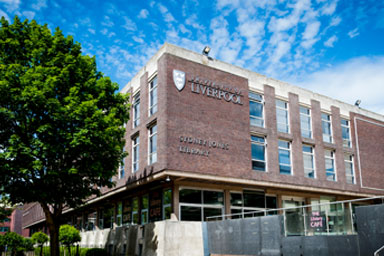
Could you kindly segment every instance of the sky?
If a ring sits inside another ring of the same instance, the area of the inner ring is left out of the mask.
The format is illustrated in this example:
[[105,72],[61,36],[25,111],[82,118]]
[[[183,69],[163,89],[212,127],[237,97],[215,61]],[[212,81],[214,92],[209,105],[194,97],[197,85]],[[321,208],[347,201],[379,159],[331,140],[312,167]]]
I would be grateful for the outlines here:
[[47,24],[53,32],[58,26],[65,35],[70,35],[82,45],[83,53],[96,57],[98,70],[102,72],[123,88],[158,49],[166,42],[200,53],[206,44],[211,47],[210,56],[216,59],[326,95],[351,104],[360,99],[362,108],[384,114],[384,0],[294,0],[290,1],[276,0],[170,0],[166,1],[126,0],[103,1],[99,0],[0,0],[0,15],[11,21],[16,14],[22,19],[34,19],[41,24]]

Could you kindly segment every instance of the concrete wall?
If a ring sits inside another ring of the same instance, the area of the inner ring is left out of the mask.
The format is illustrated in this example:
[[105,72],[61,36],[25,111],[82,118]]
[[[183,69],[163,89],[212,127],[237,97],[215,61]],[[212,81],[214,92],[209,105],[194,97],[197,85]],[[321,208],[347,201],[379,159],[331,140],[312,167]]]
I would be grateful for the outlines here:
[[148,224],[144,226],[133,226],[119,227],[113,230],[108,229],[84,232],[81,233],[82,238],[81,247],[91,247],[105,248],[110,255],[117,255],[138,256],[142,255],[149,256],[183,256],[203,256],[204,253],[202,222],[196,222],[162,221]]

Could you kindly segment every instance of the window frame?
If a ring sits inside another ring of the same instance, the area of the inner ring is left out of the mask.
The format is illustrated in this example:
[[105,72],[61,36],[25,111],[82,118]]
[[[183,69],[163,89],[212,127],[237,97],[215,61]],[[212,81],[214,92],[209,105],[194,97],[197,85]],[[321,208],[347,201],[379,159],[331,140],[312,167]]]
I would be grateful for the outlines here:
[[[155,123],[148,127],[148,164],[150,165],[157,162],[157,139],[158,129],[156,121]],[[152,153],[152,147],[153,140],[156,140],[156,151],[153,151]],[[155,126],[156,127],[156,131],[154,132],[152,132],[152,130]]]
[[[326,180],[331,181],[337,182],[337,175],[335,161],[335,152],[334,150],[326,149],[324,150],[325,164]],[[327,159],[332,161],[333,170],[332,172],[327,170]],[[330,179],[327,177],[330,177],[332,174],[334,177],[334,179]],[[327,156],[326,152],[330,152],[331,153],[330,156]],[[329,175],[330,173],[331,175]]]
[[133,128],[135,128],[139,126],[140,124],[140,91],[133,96],[133,102],[132,106],[133,112]]
[[[343,118],[342,117],[340,121],[341,125],[342,135],[343,147],[350,148],[352,147],[351,134],[350,120]],[[348,138],[344,138],[343,135],[343,128],[346,128],[348,131]],[[343,121],[346,121],[347,125],[343,124]],[[346,144],[345,146],[345,142],[347,142]]]
[[[280,99],[276,99],[275,101],[276,107],[276,121],[277,127],[276,127],[278,132],[285,133],[289,134],[290,132],[290,123],[289,106],[289,102]],[[287,120],[287,124],[279,122],[278,114],[278,110],[281,110],[286,112]],[[286,131],[283,131],[279,130],[279,124],[282,125],[286,126]],[[281,102],[285,104],[285,108],[278,106],[277,102]]]
[[[252,166],[252,170],[257,171],[263,172],[267,172],[267,143],[266,138],[265,136],[251,135],[251,152]],[[252,145],[264,146],[264,160],[254,159],[252,155]],[[253,168],[253,161],[257,162],[261,162],[264,163],[264,170],[258,170]],[[252,139],[252,137],[262,138],[264,141],[264,143],[259,142]]]
[[[252,102],[257,103],[255,104],[260,104],[262,109],[261,114],[261,118],[257,116],[251,115],[251,107],[250,110],[250,125],[253,126],[260,127],[264,128],[265,127],[264,116],[264,105],[265,101],[264,100],[264,96],[261,94],[256,92],[250,91],[249,94],[249,101]],[[262,126],[258,125],[253,125],[252,123],[252,119],[256,120],[261,121]],[[252,94],[256,94],[256,95],[260,96],[261,100],[259,100],[253,97],[251,97]],[[249,103],[250,105],[252,104],[250,103]]]
[[[333,143],[333,139],[332,124],[332,115],[327,113],[322,112],[321,114],[322,130],[323,141],[329,143]],[[325,133],[323,125],[326,122],[329,127],[330,134],[327,134]],[[329,119],[330,120],[327,120],[323,119],[323,115],[327,115]],[[329,137],[329,141],[325,139],[325,136],[327,136]]]
[[[299,106],[300,118],[300,123],[301,135],[302,137],[312,139],[313,137],[312,117],[312,113],[311,108],[310,108],[303,106]],[[310,130],[303,129],[302,125],[301,125],[303,121],[302,117],[305,117],[309,119],[309,126]],[[309,137],[303,135],[303,130],[309,132]],[[303,113],[302,113],[301,109],[305,109],[308,110],[309,114]]]
[[140,138],[138,133],[137,135],[132,138],[132,173],[134,173],[138,171],[139,169],[140,149]]
[[[193,207],[200,207],[201,209],[201,220],[199,221],[205,221],[204,218],[204,208],[219,209],[221,209],[221,219],[225,213],[225,194],[224,190],[217,189],[201,188],[191,187],[187,187],[181,186],[183,187],[179,187],[179,195],[181,190],[186,189],[191,190],[195,190],[200,191],[201,201],[201,203],[189,203],[181,202],[179,199],[179,210],[180,220],[182,220],[181,210],[182,206]],[[215,204],[205,204],[204,199],[204,191],[218,192],[223,193],[223,201],[221,205]],[[187,221],[189,220],[184,220]]]
[[[149,105],[148,110],[149,116],[151,116],[155,114],[158,110],[158,82],[157,75],[156,75],[150,80],[149,85]],[[156,98],[156,102],[154,104],[153,102],[153,98]]]
[[[344,153],[344,161],[345,167],[346,179],[346,183],[349,184],[355,185],[356,183],[356,177],[354,165],[354,158],[353,154],[348,153]],[[352,174],[348,174],[347,169],[347,164],[350,164],[351,168]],[[352,177],[352,183],[348,182],[348,177]],[[346,159],[346,156],[349,156],[349,160]]]
[[[279,164],[279,170],[280,174],[289,175],[293,176],[293,171],[292,154],[292,145],[291,141],[278,139],[278,146]],[[290,164],[281,163],[280,158],[280,152],[281,150],[288,151],[289,153],[289,158]],[[290,170],[290,173],[283,173],[281,169],[281,166],[289,166]],[[288,143],[288,148],[282,147],[279,144],[279,142],[283,142]]]
[[[304,175],[307,178],[316,179],[316,175],[315,158],[315,149],[312,145],[304,144],[302,146],[303,159]],[[309,169],[305,167],[304,156],[307,155],[311,156],[312,166],[313,177],[310,177],[308,174],[307,176],[307,172],[305,171]],[[304,147],[309,147],[311,150],[311,152],[308,152],[304,151]]]

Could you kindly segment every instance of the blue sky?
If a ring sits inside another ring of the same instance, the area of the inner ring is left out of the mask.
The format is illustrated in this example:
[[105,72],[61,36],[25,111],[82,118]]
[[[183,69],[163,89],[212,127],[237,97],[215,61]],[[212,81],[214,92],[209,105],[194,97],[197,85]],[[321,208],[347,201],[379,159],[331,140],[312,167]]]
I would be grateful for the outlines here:
[[291,1],[273,0],[224,0],[202,1],[193,0],[145,1],[117,0],[113,1],[91,0],[0,0],[0,15],[12,20],[15,14],[22,19],[35,19],[41,24],[47,23],[51,29],[58,27],[67,35],[73,35],[75,40],[81,43],[84,54],[95,55],[99,70],[123,87],[161,46],[165,41],[200,53],[206,44],[212,47],[210,55],[215,58],[284,81],[327,95],[352,104],[358,99],[362,100],[361,107],[384,114],[384,1],[380,0],[295,0]]

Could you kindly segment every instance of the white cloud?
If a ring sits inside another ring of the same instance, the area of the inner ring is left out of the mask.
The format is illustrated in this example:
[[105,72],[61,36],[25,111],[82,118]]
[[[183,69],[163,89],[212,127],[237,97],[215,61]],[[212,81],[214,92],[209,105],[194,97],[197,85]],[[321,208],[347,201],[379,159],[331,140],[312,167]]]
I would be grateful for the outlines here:
[[280,61],[281,58],[289,52],[291,48],[291,44],[289,42],[285,41],[280,41],[277,45],[277,46],[272,55],[270,59],[270,60],[272,63],[276,63]]
[[176,21],[175,20],[175,19],[165,6],[161,4],[158,4],[159,11],[161,12],[165,21],[166,22],[168,23]]
[[302,86],[325,95],[332,95],[332,97],[348,103],[353,104],[357,99],[361,99],[362,101],[361,107],[384,114],[384,102],[382,98],[384,94],[384,88],[383,84],[384,78],[384,56],[378,56],[374,57],[362,57],[351,59],[343,63],[315,72],[304,78],[302,82],[298,83]]
[[203,30],[204,28],[205,27],[199,24],[197,15],[195,13],[190,15],[189,16],[185,21],[185,24],[189,25],[198,30]]
[[133,36],[132,39],[136,42],[142,44],[140,43],[144,43],[144,40],[142,38],[135,36]]
[[330,26],[336,26],[340,24],[342,20],[341,19],[340,17],[336,16],[337,17],[333,17],[331,21]]
[[21,2],[19,1],[21,0],[0,0],[0,2],[5,3],[5,6],[8,12],[12,12],[18,9]]
[[337,1],[335,1],[326,5],[322,8],[321,13],[325,15],[331,15],[335,12],[337,5]]
[[358,28],[355,28],[355,29],[348,32],[348,36],[351,38],[353,38],[359,35]]
[[318,34],[320,26],[321,25],[319,21],[315,21],[308,24],[307,24],[306,28],[303,34],[303,39],[307,39],[308,40],[313,38]]
[[0,9],[0,18],[3,17],[10,22],[10,18],[9,17],[7,14],[8,13],[6,13]]
[[138,17],[138,18],[142,19],[146,19],[147,18],[149,14],[148,10],[144,9],[142,9],[139,14]]
[[333,36],[328,39],[328,40],[324,42],[324,45],[327,47],[333,47],[335,42],[338,40],[338,37],[334,35]]
[[35,14],[35,12],[31,11],[24,11],[22,12],[23,16],[25,16],[27,19],[32,20],[34,18]]
[[91,34],[95,35],[96,31],[94,29],[88,28],[88,30]]
[[125,23],[122,27],[129,31],[133,31],[137,29],[135,28],[137,28],[135,23],[130,19],[126,16],[123,17]]
[[112,22],[109,16],[104,16],[104,18],[102,22],[100,23],[104,26],[109,27],[113,27],[114,25],[113,20]]
[[32,8],[36,10],[40,10],[40,9],[48,7],[47,6],[47,0],[38,0],[30,6],[32,7]]
[[108,33],[108,29],[105,28],[100,31],[103,35],[106,35]]

